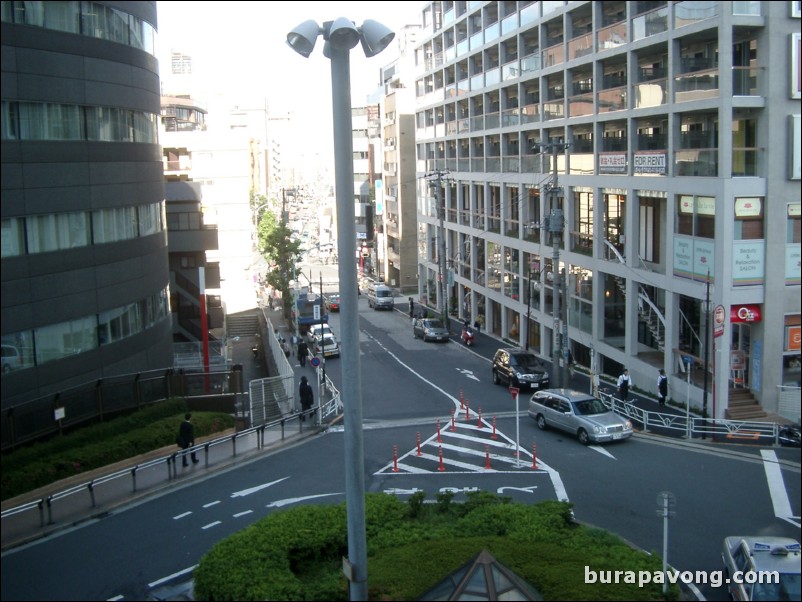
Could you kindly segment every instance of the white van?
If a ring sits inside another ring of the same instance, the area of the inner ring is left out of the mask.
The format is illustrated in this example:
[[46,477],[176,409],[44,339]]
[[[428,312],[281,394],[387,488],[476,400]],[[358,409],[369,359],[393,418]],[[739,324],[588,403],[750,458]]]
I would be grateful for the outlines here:
[[372,282],[368,288],[368,299],[369,307],[376,309],[385,309],[392,310],[394,306],[394,296],[392,290],[384,284],[379,282]]

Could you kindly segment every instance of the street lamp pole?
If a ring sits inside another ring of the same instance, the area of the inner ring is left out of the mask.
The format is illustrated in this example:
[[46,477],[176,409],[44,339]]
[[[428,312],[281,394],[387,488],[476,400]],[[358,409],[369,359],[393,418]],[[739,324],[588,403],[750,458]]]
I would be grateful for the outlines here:
[[[559,194],[557,159],[558,150],[566,150],[570,144],[560,141],[553,141],[545,144],[537,143],[534,147],[540,151],[551,150],[552,158],[552,179],[548,186],[550,205],[547,228],[551,236],[553,254],[552,277],[553,303],[552,309],[553,317],[553,337],[552,348],[553,386],[557,388],[568,386],[569,382],[565,374],[567,366],[568,351],[567,330],[567,315],[562,315],[562,306],[560,302],[561,277],[560,268],[560,243],[562,238],[564,225],[563,211],[558,202]],[[561,334],[560,330],[561,316],[566,325]]]
[[389,45],[396,34],[376,21],[366,20],[359,29],[349,20],[341,17],[333,21],[325,22],[321,28],[314,20],[306,21],[287,34],[287,43],[301,55],[308,58],[312,52],[318,36],[322,35],[325,41],[324,53],[331,61],[332,96],[336,199],[338,227],[339,278],[341,287],[342,396],[345,422],[345,475],[348,551],[347,561],[343,563],[350,585],[350,600],[367,600],[367,558],[365,510],[364,453],[362,422],[361,366],[359,351],[358,310],[358,285],[355,259],[356,247],[356,232],[354,214],[352,115],[351,110],[349,52],[360,42],[367,57],[376,55]]
[[[704,308],[704,362],[703,385],[703,416],[707,418],[708,396],[708,376],[709,354],[709,330],[710,294],[710,274],[708,269],[706,284],[706,294]],[[703,430],[703,438],[706,438],[706,430]],[[713,418],[715,422],[715,416]]]

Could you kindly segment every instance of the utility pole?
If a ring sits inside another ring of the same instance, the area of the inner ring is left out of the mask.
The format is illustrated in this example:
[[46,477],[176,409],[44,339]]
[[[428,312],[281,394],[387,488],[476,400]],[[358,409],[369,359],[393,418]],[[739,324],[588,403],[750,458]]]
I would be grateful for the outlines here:
[[445,172],[440,169],[435,172],[426,176],[436,176],[437,211],[439,220],[438,235],[438,288],[440,295],[440,309],[441,319],[446,329],[450,330],[450,326],[448,318],[447,307],[446,276],[446,247],[445,238],[444,215],[445,211],[442,187],[442,179]]
[[535,269],[534,274],[539,283],[540,273],[540,261],[535,262],[530,258],[529,266],[528,289],[526,323],[526,336],[525,349],[529,351],[530,329],[531,299],[533,292],[533,284],[532,280],[533,272],[533,268]]
[[[710,295],[710,274],[708,269],[706,281],[706,296],[704,306],[704,363],[703,386],[703,417],[707,419],[708,397],[708,377],[709,355],[709,331]],[[706,438],[706,428],[703,432],[703,439]],[[712,419],[715,421],[715,414]]]
[[[562,306],[560,302],[560,290],[562,286],[560,268],[560,245],[564,228],[564,221],[563,210],[559,206],[560,189],[558,183],[557,155],[559,150],[566,150],[570,144],[560,141],[553,141],[543,144],[539,143],[534,146],[542,152],[550,149],[552,156],[552,179],[547,188],[549,199],[549,212],[546,227],[551,236],[553,256],[552,274],[553,304],[552,308],[553,318],[553,340],[552,344],[553,386],[559,388],[567,386],[568,380],[564,373],[567,366],[568,351],[567,328],[567,315],[562,316]],[[560,329],[561,317],[564,323],[564,328],[562,334]]]
[[320,279],[320,314],[321,336],[321,353],[322,375],[321,380],[322,386],[325,386],[326,375],[325,368],[326,365],[325,350],[324,321],[324,315],[325,307],[323,291],[323,287],[322,270],[319,277]]

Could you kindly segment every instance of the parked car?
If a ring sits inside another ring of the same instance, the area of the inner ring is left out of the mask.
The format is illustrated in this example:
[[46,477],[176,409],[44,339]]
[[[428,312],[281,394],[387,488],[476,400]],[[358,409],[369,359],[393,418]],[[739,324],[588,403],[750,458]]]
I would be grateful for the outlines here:
[[394,307],[394,295],[392,290],[382,282],[373,282],[369,284],[367,294],[369,307],[371,307],[375,310],[382,309],[392,310]]
[[332,334],[325,334],[321,337],[315,337],[313,344],[313,352],[317,355],[321,355],[325,358],[336,357],[340,357],[340,346]]
[[310,326],[307,334],[310,344],[313,344],[316,338],[318,338],[323,334],[328,334],[334,337],[334,334],[331,328],[328,324],[321,324],[317,323]]
[[444,342],[449,340],[449,332],[444,326],[441,320],[428,318],[416,318],[413,322],[413,338],[421,337],[424,342],[433,341],[439,341]]
[[[721,556],[727,580],[728,591],[734,600],[766,600],[776,601],[800,599],[800,571],[801,561],[800,542],[790,538],[770,536],[729,536],[724,539]],[[779,577],[775,580],[766,572],[776,572]],[[736,579],[736,574],[743,578]]]
[[6,373],[22,368],[22,358],[19,349],[12,345],[8,345],[2,344],[2,372]]
[[535,420],[538,427],[543,430],[552,427],[575,435],[583,445],[627,439],[633,435],[633,429],[631,421],[608,409],[602,401],[588,394],[568,389],[548,389],[533,393],[529,403],[528,414]]
[[495,384],[503,383],[521,389],[543,389],[548,387],[550,383],[549,373],[542,369],[542,362],[531,352],[523,349],[509,348],[500,348],[495,353],[492,365],[492,377]]
[[340,297],[339,293],[330,293],[326,295],[325,302],[326,307],[329,312],[339,312],[340,308]]

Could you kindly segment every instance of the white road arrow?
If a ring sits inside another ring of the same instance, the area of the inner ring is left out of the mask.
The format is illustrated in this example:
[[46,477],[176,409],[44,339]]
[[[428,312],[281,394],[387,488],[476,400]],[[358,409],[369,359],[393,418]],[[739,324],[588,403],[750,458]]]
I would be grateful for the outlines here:
[[269,508],[274,507],[276,508],[296,503],[307,500],[330,496],[343,495],[342,493],[328,493],[322,494],[293,498],[288,498],[283,500],[279,500],[270,503],[265,506]]
[[497,489],[497,494],[502,494],[504,490],[508,489],[513,490],[526,492],[533,493],[537,486],[530,486],[528,487],[501,487]]
[[239,497],[243,497],[259,491],[266,488],[285,480],[290,477],[284,477],[284,478],[274,481],[270,483],[260,485],[247,489],[232,493],[231,496],[232,498]]
[[465,376],[472,379],[477,381],[479,383],[480,379],[474,376],[472,371],[471,370],[456,368],[457,371],[462,373]]
[[412,495],[422,490],[417,488],[409,489],[405,489],[392,488],[384,490],[384,494],[395,495]]

